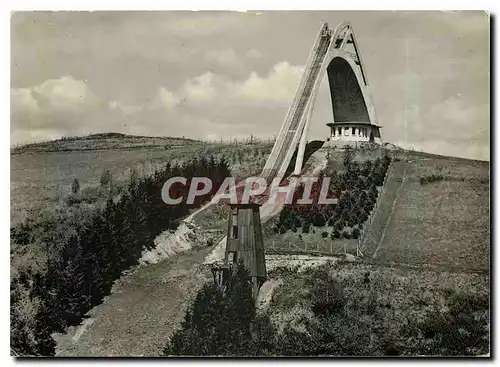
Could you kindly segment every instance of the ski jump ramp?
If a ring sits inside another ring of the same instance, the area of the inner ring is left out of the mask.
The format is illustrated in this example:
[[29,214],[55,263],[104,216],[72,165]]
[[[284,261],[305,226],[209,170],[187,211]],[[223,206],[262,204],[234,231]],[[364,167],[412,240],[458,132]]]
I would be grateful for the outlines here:
[[377,119],[363,64],[356,39],[350,23],[342,23],[332,30],[327,23],[323,23],[313,45],[303,74],[269,157],[260,176],[269,182],[276,178],[282,180],[298,145],[297,158],[295,164],[294,174],[299,175],[302,169],[305,148],[307,141],[308,126],[311,119],[317,93],[323,76],[327,73],[329,81],[333,115],[334,121],[357,121],[377,125]]

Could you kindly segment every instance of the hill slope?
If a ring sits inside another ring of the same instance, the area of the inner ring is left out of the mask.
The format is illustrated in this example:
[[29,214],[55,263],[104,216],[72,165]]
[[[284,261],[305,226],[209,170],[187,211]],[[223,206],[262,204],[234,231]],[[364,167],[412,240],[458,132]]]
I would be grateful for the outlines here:
[[119,133],[112,132],[108,133],[101,133],[84,136],[72,137],[65,137],[51,141],[31,143],[10,149],[12,154],[17,154],[27,152],[46,152],[69,151],[103,150],[118,149],[131,149],[148,147],[150,148],[157,147],[161,148],[165,147],[182,146],[197,142],[196,140],[173,137],[155,137],[130,135]]
[[[333,270],[355,288],[355,292],[348,286],[345,293],[353,294],[363,302],[373,294],[377,302],[374,315],[370,314],[366,322],[369,332],[363,329],[364,336],[370,335],[372,326],[376,326],[380,315],[385,315],[383,320],[391,327],[405,320],[413,320],[416,313],[422,320],[433,306],[440,304],[444,293],[456,286],[464,291],[483,294],[489,294],[487,270],[489,255],[489,163],[462,159],[407,152],[398,152],[399,162],[406,169],[398,170],[406,177],[398,192],[394,192],[393,201],[387,206],[390,214],[381,226],[387,227],[380,241],[365,252],[365,257],[352,264],[340,264]],[[199,264],[210,250],[205,248],[182,254],[154,265],[141,267],[119,281],[114,291],[105,301],[90,312],[92,324],[77,327],[60,337],[58,344],[58,355],[90,356],[105,355],[157,355],[182,319],[186,304],[194,293],[186,291],[195,289],[210,278]],[[288,289],[304,291],[300,274],[292,274],[284,280],[283,286],[278,288],[269,309],[274,319],[298,320],[307,310],[300,300],[309,298],[307,291],[299,296]],[[372,273],[372,285],[368,287],[360,283],[367,271]],[[438,181],[427,183],[424,179],[430,175],[443,176]],[[271,272],[270,279],[283,280],[279,272]],[[480,274],[469,274],[478,270]]]
[[472,161],[447,157],[415,157],[405,162],[397,162],[406,166],[402,185],[391,207],[392,212],[386,225],[386,230],[377,247],[371,255],[376,262],[386,262],[434,266],[487,271],[489,264],[490,233],[489,216],[489,162]]

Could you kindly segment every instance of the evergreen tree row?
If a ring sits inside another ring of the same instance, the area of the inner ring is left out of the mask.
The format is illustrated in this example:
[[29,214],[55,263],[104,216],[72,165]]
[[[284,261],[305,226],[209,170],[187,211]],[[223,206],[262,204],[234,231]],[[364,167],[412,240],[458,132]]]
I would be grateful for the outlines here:
[[[305,189],[304,183],[297,187],[291,204],[283,206],[278,223],[274,229],[276,233],[284,233],[289,230],[296,232],[299,228],[304,233],[309,233],[311,227],[323,227],[327,225],[333,228],[332,238],[349,237],[357,238],[359,234],[359,229],[368,218],[369,214],[372,210],[378,195],[378,187],[382,185],[391,160],[387,154],[382,159],[378,158],[373,161],[368,160],[360,164],[353,160],[353,153],[350,149],[346,149],[343,158],[344,170],[339,173],[335,171],[331,172],[328,168],[320,174],[318,181],[312,185],[311,195],[312,203],[308,205],[300,204],[299,199],[303,197]],[[319,200],[322,182],[326,175],[330,176],[330,184],[326,198],[338,198],[337,204],[319,204]],[[352,228],[348,232],[346,228]]]
[[[180,220],[187,215],[190,209],[197,207],[210,200],[212,195],[230,173],[229,167],[225,159],[217,160],[212,157],[193,160],[183,165],[168,165],[151,176],[140,179],[133,174],[127,188],[118,200],[110,197],[102,209],[97,209],[89,216],[69,229],[65,226],[64,234],[55,230],[48,240],[52,240],[58,243],[47,243],[48,264],[45,274],[31,274],[21,270],[11,285],[11,343],[13,348],[23,354],[48,355],[53,353],[54,344],[49,334],[55,332],[62,332],[67,326],[79,324],[85,314],[94,306],[102,302],[103,297],[110,293],[111,286],[124,270],[137,263],[144,249],[149,249],[153,244],[154,238],[162,231],[176,228]],[[212,191],[205,195],[198,197],[194,203],[188,206],[184,201],[177,205],[168,205],[162,200],[161,191],[167,179],[178,176],[187,178],[189,184],[192,177],[208,177],[214,182]],[[28,323],[20,317],[17,311],[22,305],[22,292],[30,292],[23,298],[37,299],[37,307],[34,322]],[[30,226],[15,229],[10,241],[30,240]]]

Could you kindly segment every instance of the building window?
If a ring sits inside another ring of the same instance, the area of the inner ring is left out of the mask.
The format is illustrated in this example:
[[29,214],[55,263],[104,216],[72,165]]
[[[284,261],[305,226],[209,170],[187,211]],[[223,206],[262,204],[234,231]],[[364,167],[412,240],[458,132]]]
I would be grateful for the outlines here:
[[332,128],[332,136],[335,137],[335,135],[336,129],[334,128]]
[[351,132],[352,136],[355,136],[355,127],[352,127]]
[[339,127],[337,131],[339,136],[341,136],[341,128]]

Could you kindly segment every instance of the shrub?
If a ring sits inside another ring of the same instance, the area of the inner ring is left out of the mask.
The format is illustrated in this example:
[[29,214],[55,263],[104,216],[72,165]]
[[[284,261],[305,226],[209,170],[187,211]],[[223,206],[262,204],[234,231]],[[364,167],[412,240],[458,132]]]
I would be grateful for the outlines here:
[[471,355],[484,354],[489,352],[488,345],[488,312],[489,306],[488,297],[472,294],[458,293],[454,293],[446,301],[448,308],[448,312],[441,312],[436,310],[429,315],[420,327],[426,339],[431,339],[426,341],[425,347],[430,355]]
[[80,188],[80,184],[78,179],[76,178],[75,178],[72,183],[71,190],[73,194],[77,194],[79,192]]
[[351,236],[348,230],[344,230],[342,233],[342,237],[347,238],[345,239],[350,239],[351,237]]
[[228,281],[224,292],[214,283],[206,284],[197,295],[195,300],[186,314],[184,321],[180,330],[176,331],[172,337],[171,341],[164,350],[164,355],[238,355],[247,353],[251,335],[251,324],[255,317],[255,308],[252,296],[251,286],[248,280],[248,272],[242,263],[239,263],[236,272]]
[[359,219],[357,215],[353,213],[354,214],[350,214],[348,220],[348,225],[351,227],[359,223]]
[[321,213],[316,213],[313,218],[313,225],[317,227],[321,227],[325,226],[326,222],[324,215]]
[[322,237],[323,238],[327,238],[328,236],[328,232],[324,231],[321,233]]
[[[27,281],[12,282],[13,293],[23,293],[26,284],[35,284],[27,298],[39,304],[39,316],[34,312],[29,312],[33,319],[27,324],[24,316],[14,311],[23,307],[24,298],[11,297],[11,322],[20,326],[19,333],[13,328],[11,335],[12,348],[22,354],[39,354],[48,355],[54,352],[52,347],[45,340],[46,335],[63,331],[67,326],[79,324],[87,311],[92,307],[102,302],[103,297],[109,294],[113,282],[121,275],[122,271],[136,264],[143,250],[153,245],[153,239],[164,230],[177,228],[180,219],[186,215],[192,207],[182,205],[166,207],[159,193],[164,182],[170,177],[177,176],[190,177],[194,174],[210,177],[217,182],[222,180],[230,174],[226,161],[214,162],[198,159],[181,166],[168,166],[157,171],[151,176],[144,177],[132,188],[117,198],[109,197],[105,205],[77,210],[51,212],[50,218],[38,217],[30,230],[31,236],[22,235],[16,237],[23,241],[33,238],[37,241],[32,244],[42,256],[46,255],[48,260],[44,266],[26,274]],[[82,189],[75,197],[85,197],[86,193]],[[23,332],[24,326],[29,325],[30,333]],[[209,200],[209,194],[199,199]]]
[[340,312],[343,308],[346,302],[341,284],[337,280],[332,278],[326,271],[319,271],[315,274],[310,275],[315,280],[311,289],[311,309],[316,316],[327,317],[333,314]]
[[107,187],[111,185],[112,181],[112,175],[110,171],[109,170],[105,170],[101,176],[100,181],[100,183],[102,187]]
[[433,175],[421,176],[420,179],[420,184],[423,185],[434,182],[440,181],[444,179],[443,175],[439,174],[431,174]]
[[352,232],[352,238],[357,239],[359,237],[360,233],[359,229],[358,228],[354,228]]
[[341,235],[339,231],[335,229],[332,233],[331,236],[332,239],[338,239],[342,236]]

